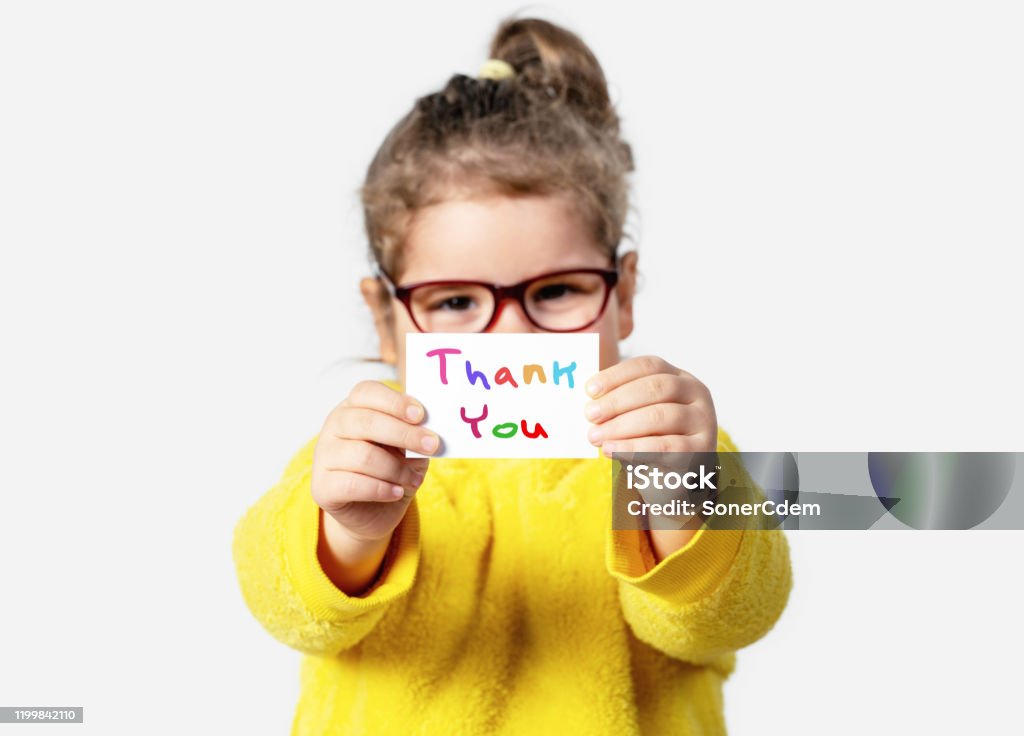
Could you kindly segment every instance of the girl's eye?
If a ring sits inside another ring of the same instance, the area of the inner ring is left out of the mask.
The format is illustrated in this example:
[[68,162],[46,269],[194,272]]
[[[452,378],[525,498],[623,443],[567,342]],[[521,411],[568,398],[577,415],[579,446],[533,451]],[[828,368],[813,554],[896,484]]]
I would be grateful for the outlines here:
[[535,299],[539,301],[558,299],[574,293],[578,293],[578,289],[572,285],[567,283],[554,283],[545,285],[538,289],[534,296]]
[[433,302],[429,308],[433,310],[458,311],[464,311],[473,308],[473,298],[463,295],[455,295]]

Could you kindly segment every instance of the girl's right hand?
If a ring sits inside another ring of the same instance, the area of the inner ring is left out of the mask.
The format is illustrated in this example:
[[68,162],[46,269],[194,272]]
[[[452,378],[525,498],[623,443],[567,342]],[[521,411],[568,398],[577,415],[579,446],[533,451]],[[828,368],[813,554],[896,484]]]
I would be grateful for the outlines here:
[[405,449],[431,455],[440,445],[438,435],[418,426],[426,414],[422,405],[407,395],[376,381],[363,381],[356,385],[347,397],[327,416],[314,452],[312,472],[312,494],[316,503],[342,527],[353,540],[368,542],[389,537],[402,519],[428,468],[429,458],[405,458]]

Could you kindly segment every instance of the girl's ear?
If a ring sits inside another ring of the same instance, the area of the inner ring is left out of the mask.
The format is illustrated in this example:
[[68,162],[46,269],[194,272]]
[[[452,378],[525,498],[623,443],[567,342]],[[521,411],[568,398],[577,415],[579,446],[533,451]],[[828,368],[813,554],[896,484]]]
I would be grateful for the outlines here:
[[360,290],[365,302],[372,313],[380,347],[381,360],[386,364],[395,365],[397,360],[395,335],[391,321],[390,302],[387,291],[382,283],[378,279],[367,277],[360,280]]
[[616,295],[618,306],[618,336],[620,340],[627,338],[634,330],[633,306],[637,280],[637,264],[638,256],[636,251],[629,251],[622,256],[619,262],[619,278],[616,287]]

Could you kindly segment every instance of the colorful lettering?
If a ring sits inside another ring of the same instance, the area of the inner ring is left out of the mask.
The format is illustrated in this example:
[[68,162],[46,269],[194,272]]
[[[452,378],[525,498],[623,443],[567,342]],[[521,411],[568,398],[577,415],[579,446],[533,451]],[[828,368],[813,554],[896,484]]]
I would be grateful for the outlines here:
[[439,363],[440,379],[442,384],[446,385],[448,384],[446,372],[446,355],[453,354],[461,354],[461,350],[454,348],[439,348],[427,352],[426,357],[439,357]]
[[485,389],[490,390],[490,386],[483,372],[473,370],[470,361],[466,359],[466,374],[470,384],[475,385],[478,379],[482,382]]
[[497,425],[492,429],[492,433],[495,437],[502,438],[511,438],[517,433],[518,429],[515,423],[511,422],[508,422]]
[[486,404],[483,405],[482,414],[478,417],[468,417],[466,413],[465,407],[460,407],[460,414],[463,421],[469,423],[471,427],[473,435],[477,438],[481,438],[482,436],[478,428],[479,422],[486,418],[488,414],[488,408]]
[[509,383],[514,387],[518,389],[518,385],[513,376],[509,368],[503,366],[495,373],[495,385]]
[[529,364],[523,366],[524,382],[528,384],[532,383],[533,377],[539,375],[539,383],[546,383],[546,376],[542,366],[535,364]]
[[559,377],[563,374],[568,374],[568,386],[571,390],[574,386],[573,372],[576,368],[576,362],[574,361],[563,368],[560,367],[558,361],[554,361],[553,370],[553,380],[555,385],[559,385]]
[[521,428],[524,435],[529,438],[535,438],[539,437],[548,438],[548,435],[540,423],[535,423],[534,431],[531,433],[527,427],[526,421],[524,418],[521,422]]

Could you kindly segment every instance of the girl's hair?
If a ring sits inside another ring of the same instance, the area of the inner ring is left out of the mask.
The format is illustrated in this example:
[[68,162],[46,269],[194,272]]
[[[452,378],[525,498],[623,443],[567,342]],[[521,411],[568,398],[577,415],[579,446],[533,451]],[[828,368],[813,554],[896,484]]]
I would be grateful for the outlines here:
[[441,91],[421,97],[389,133],[371,163],[360,195],[372,258],[396,278],[401,269],[402,246],[412,217],[422,208],[447,199],[488,194],[519,195],[569,194],[598,244],[613,259],[622,235],[628,208],[628,173],[634,169],[630,146],[620,138],[619,118],[610,100],[604,74],[595,56],[577,35],[561,27],[540,19],[508,19],[501,23],[491,43],[490,57],[510,63],[516,74],[499,80],[453,75]]

